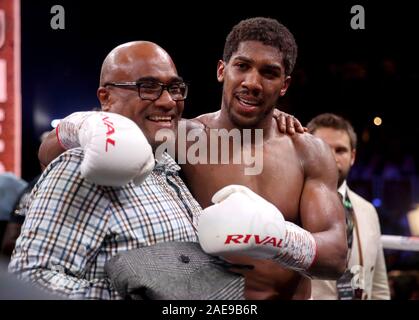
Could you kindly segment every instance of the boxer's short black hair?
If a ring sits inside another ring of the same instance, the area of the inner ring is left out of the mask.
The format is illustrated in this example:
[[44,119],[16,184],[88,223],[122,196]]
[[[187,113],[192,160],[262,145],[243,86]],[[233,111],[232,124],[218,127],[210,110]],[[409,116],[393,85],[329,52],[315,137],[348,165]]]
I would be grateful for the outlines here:
[[357,140],[357,136],[352,125],[351,125],[349,121],[338,115],[331,113],[324,113],[315,117],[307,124],[308,132],[314,134],[317,129],[324,128],[331,128],[337,130],[341,130],[345,131],[348,135],[350,139],[351,148],[356,150]]
[[260,17],[256,17],[244,20],[243,20],[234,26],[230,33],[228,34],[224,48],[223,57],[224,62],[228,62],[233,54],[238,48],[240,43],[244,41],[259,41],[266,45],[268,45],[279,49],[283,56],[283,61],[285,69],[285,75],[287,76],[292,73],[297,57],[297,45],[293,36],[289,30],[275,19]]

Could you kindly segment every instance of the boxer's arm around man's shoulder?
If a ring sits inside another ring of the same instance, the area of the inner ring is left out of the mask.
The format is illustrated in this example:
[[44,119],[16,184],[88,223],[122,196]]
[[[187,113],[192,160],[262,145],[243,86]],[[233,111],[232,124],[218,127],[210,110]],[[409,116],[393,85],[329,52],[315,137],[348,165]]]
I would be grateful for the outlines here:
[[337,279],[344,271],[346,267],[347,250],[346,233],[346,226],[343,206],[339,198],[337,191],[338,172],[334,158],[328,146],[322,141],[309,134],[305,134],[296,138],[296,145],[300,155],[305,174],[305,181],[300,202],[300,219],[303,228],[312,233],[317,245],[316,259],[308,271],[312,276],[327,279]]
[[43,170],[50,162],[56,158],[61,154],[66,151],[59,143],[54,128],[43,141],[40,146],[38,153],[38,158],[40,162],[42,169]]
[[155,162],[152,147],[138,125],[130,119],[117,113],[109,112],[93,112],[76,112],[61,120],[55,131],[56,135],[55,139],[50,135],[40,150],[40,159],[44,166],[65,150],[81,147],[84,155],[80,168],[82,176],[94,184],[109,186],[122,186],[132,181],[139,186],[154,168]]

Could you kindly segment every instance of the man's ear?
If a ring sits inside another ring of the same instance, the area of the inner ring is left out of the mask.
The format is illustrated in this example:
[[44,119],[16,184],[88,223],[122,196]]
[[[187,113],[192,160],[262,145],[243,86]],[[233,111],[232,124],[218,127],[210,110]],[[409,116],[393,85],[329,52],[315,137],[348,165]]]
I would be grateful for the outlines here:
[[283,87],[282,87],[280,91],[280,95],[281,97],[284,96],[287,91],[288,88],[291,82],[291,76],[286,76]]
[[219,60],[217,66],[217,78],[220,83],[224,81],[224,76],[225,62],[221,60]]
[[109,111],[110,107],[110,97],[108,89],[102,86],[98,88],[97,92],[97,96],[99,100],[103,111]]

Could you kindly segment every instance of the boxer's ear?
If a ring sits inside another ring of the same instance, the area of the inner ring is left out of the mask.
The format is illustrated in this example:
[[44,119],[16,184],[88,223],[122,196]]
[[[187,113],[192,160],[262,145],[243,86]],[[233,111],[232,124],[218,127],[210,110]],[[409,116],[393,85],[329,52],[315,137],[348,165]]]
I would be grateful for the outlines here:
[[223,82],[224,78],[225,62],[221,60],[218,61],[217,70],[217,78],[219,82]]
[[107,111],[110,109],[109,96],[109,92],[107,89],[107,88],[100,86],[97,91],[97,96],[100,102],[103,111]]
[[286,76],[285,79],[284,84],[281,89],[280,91],[280,95],[281,97],[284,96],[291,82],[291,76]]

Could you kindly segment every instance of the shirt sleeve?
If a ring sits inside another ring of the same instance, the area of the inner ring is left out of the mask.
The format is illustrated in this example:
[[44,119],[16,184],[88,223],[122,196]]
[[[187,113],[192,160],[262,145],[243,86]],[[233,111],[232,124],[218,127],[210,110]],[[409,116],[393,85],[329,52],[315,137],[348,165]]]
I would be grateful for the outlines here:
[[31,281],[57,294],[76,299],[93,298],[107,299],[111,295],[108,280],[97,271],[97,276],[87,276],[95,273],[86,273],[95,268],[96,258],[105,238],[109,217],[107,211],[110,201],[102,188],[83,179],[80,173],[80,165],[82,158],[82,150],[74,149],[66,152],[49,166],[33,189],[24,224],[9,266],[9,271],[15,273],[21,278]]

